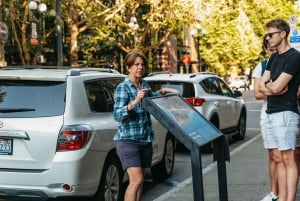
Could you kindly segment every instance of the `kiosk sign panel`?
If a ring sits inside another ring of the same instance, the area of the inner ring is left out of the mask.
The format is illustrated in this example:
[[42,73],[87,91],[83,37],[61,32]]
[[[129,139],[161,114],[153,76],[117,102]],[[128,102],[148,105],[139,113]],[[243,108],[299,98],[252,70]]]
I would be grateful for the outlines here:
[[176,95],[169,95],[171,96],[166,96],[147,98],[143,101],[143,106],[157,119],[174,135],[178,138],[183,138],[182,143],[189,148],[190,144],[196,144],[197,146],[201,146],[223,135],[220,131],[216,128],[204,117],[181,97]]
[[229,160],[229,154],[228,142],[222,133],[193,107],[180,96],[174,95],[166,95],[168,96],[152,97],[148,97],[144,99],[142,103],[143,107],[161,123],[165,127],[183,144],[190,150],[191,154],[193,180],[194,200],[200,201],[204,201],[203,183],[201,159],[201,146],[206,144],[212,142],[214,147],[214,159],[216,159],[218,164],[219,196],[221,201],[228,201],[226,170],[225,159]]

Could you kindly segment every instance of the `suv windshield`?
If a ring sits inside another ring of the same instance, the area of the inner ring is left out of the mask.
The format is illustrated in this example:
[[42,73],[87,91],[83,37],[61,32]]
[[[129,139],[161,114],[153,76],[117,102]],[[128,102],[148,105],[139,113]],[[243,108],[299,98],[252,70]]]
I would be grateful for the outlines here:
[[195,91],[192,83],[183,82],[173,81],[152,81],[148,80],[147,82],[148,82],[150,86],[153,91],[157,91],[162,88],[171,88],[179,90],[181,95],[184,97],[194,97],[195,95]]
[[65,99],[66,83],[59,81],[49,81],[7,80],[0,80],[0,117],[7,117],[5,118],[16,117],[22,118],[29,117],[44,117],[55,116],[63,114],[65,105]]

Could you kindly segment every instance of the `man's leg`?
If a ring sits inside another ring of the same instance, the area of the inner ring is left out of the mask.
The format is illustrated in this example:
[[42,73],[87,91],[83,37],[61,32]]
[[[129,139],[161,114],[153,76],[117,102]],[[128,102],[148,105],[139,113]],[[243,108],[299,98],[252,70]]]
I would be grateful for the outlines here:
[[276,164],[277,171],[277,175],[278,189],[279,201],[288,201],[286,200],[287,196],[287,192],[286,175],[286,169],[281,156],[281,152],[279,150],[275,149],[273,151],[273,158]]
[[286,170],[287,188],[287,197],[286,201],[295,201],[296,194],[298,181],[298,173],[297,166],[295,160],[295,155],[294,150],[284,150],[286,151],[281,151],[283,160]]
[[[264,147],[268,150],[269,160],[269,177],[270,181],[271,193],[267,196],[267,199],[262,199],[265,200],[269,200],[272,195],[272,198],[276,198],[277,195],[278,197],[279,190],[278,179],[277,166],[278,164],[283,166],[283,163],[281,157],[281,153],[276,149],[277,145],[276,139],[274,137],[273,133],[274,133],[273,129],[274,127],[272,124],[272,119],[270,115],[266,114],[265,118],[261,118],[261,123],[260,121],[261,126],[261,130],[264,141]],[[281,177],[285,178],[285,175],[281,176]]]
[[270,179],[271,191],[273,194],[278,196],[278,179],[277,166],[276,162],[281,162],[280,161],[280,159],[277,161],[275,160],[275,156],[273,155],[277,154],[273,152],[278,152],[277,155],[278,156],[280,156],[280,154],[278,150],[276,149],[268,149],[269,157],[269,175]]
[[[285,112],[272,113],[272,120],[274,127],[274,135],[278,144],[278,149],[281,153],[281,155],[284,166],[281,170],[285,172],[286,176],[285,180],[279,179],[279,197],[280,201],[295,201],[295,198],[297,189],[298,177],[298,173],[297,166],[295,160],[295,152],[294,150],[296,146],[296,138],[299,132],[299,114],[289,111],[283,111]],[[282,189],[286,191],[286,197],[282,196]],[[287,187],[283,188],[283,182],[286,182],[286,186]],[[280,170],[277,171],[280,173]]]
[[[295,160],[297,165],[298,175],[299,177],[300,175],[300,145],[297,141],[297,146],[295,150]],[[298,140],[298,137],[297,138]]]

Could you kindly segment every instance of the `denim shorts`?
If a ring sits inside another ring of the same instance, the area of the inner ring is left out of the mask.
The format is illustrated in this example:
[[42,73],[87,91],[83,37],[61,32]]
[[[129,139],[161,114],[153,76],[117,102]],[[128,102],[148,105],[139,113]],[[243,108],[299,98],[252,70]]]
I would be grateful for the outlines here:
[[283,111],[285,112],[280,112],[269,114],[266,115],[265,124],[265,147],[269,149],[277,148],[279,150],[286,150],[293,149],[293,150],[298,146],[300,146],[299,131],[299,114],[289,111]]
[[152,143],[150,142],[140,142],[132,140],[120,140],[116,141],[116,148],[117,154],[119,157],[124,171],[129,167],[136,167],[149,168],[151,167],[153,150],[152,147]]

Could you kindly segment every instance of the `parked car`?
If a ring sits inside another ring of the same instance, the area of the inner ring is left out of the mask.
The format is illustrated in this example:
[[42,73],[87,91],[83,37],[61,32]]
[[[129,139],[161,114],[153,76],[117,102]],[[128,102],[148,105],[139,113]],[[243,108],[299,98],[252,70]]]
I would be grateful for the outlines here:
[[[232,91],[223,79],[217,75],[213,73],[199,72],[201,73],[187,74],[158,73],[150,74],[146,79],[154,92],[162,87],[168,87],[177,89],[186,100],[189,103],[193,106],[209,121],[217,128],[221,130],[223,133],[240,140],[244,140],[246,129],[246,121],[247,115],[245,103],[241,97],[242,93],[239,91]],[[209,144],[204,147],[205,152],[212,152],[212,144]]]
[[[98,201],[122,200],[122,191],[127,178],[122,169],[119,159],[116,154],[113,138],[118,128],[118,123],[113,119],[114,91],[115,87],[126,77],[110,69],[89,68],[69,69],[45,69],[17,67],[13,69],[7,68],[0,70],[0,194],[1,198],[13,198],[35,200],[61,197],[86,196]],[[171,176],[174,164],[174,155],[175,139],[163,126],[153,119],[153,125],[155,133],[155,138],[153,145],[152,175],[154,179],[161,180]]]
[[235,76],[237,77],[233,77],[231,82],[230,83],[230,87],[233,89],[238,89],[240,88],[249,89],[250,85],[250,82],[247,76]]

